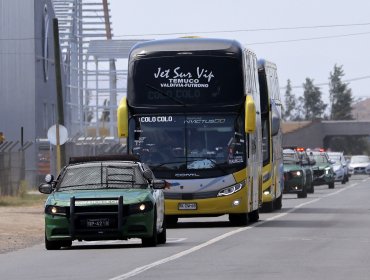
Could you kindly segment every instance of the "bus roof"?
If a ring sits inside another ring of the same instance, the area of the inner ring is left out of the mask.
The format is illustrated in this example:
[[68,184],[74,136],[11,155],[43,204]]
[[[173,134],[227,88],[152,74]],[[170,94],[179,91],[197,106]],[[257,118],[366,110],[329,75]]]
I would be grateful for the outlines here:
[[257,63],[258,65],[258,69],[261,70],[265,69],[266,68],[272,68],[276,70],[277,68],[276,64],[270,61],[263,59],[258,59]]
[[130,55],[130,59],[137,57],[147,57],[170,54],[172,55],[177,53],[180,54],[185,54],[188,52],[207,55],[210,51],[214,54],[232,56],[240,57],[243,49],[243,46],[238,42],[234,40],[226,39],[204,38],[178,38],[176,39],[169,39],[155,40],[143,42],[137,44],[132,47]]

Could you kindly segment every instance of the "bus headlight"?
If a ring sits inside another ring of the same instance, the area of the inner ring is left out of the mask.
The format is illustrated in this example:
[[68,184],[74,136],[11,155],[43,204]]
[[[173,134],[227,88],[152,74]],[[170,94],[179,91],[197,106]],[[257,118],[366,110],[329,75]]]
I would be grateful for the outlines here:
[[222,196],[226,196],[231,195],[237,192],[243,188],[244,184],[245,183],[239,183],[225,188],[219,191],[217,195],[218,197]]
[[262,194],[267,195],[271,194],[271,187],[268,187],[267,189],[262,192],[264,193]]

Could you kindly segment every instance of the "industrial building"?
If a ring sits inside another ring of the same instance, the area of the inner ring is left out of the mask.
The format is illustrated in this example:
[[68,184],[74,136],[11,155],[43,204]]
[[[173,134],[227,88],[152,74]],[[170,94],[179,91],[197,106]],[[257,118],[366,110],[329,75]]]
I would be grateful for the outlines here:
[[[10,156],[16,152],[22,152],[21,161],[25,168],[22,177],[32,186],[37,185],[46,173],[56,173],[55,164],[55,146],[50,145],[47,136],[49,128],[57,122],[58,116],[57,92],[54,49],[53,19],[57,18],[58,22],[63,104],[63,122],[68,132],[68,142],[65,146],[67,155],[93,154],[111,152],[121,148],[117,143],[116,122],[116,108],[120,97],[125,94],[125,85],[126,69],[116,69],[116,59],[126,59],[131,47],[137,41],[127,40],[112,40],[109,4],[108,0],[0,0],[0,132],[2,136],[0,147],[0,170],[3,174],[19,161],[18,157]],[[12,163],[12,157],[16,162]]]

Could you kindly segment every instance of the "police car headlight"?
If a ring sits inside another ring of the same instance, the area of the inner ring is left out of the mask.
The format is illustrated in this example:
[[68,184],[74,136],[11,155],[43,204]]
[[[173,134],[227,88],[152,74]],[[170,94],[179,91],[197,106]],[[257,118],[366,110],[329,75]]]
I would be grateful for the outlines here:
[[53,205],[47,205],[45,208],[45,214],[47,214],[59,216],[66,216],[66,207],[57,206]]
[[231,195],[237,192],[243,188],[244,184],[245,183],[239,183],[234,185],[233,185],[223,189],[219,191],[217,195],[218,197],[222,196],[226,196]]
[[292,171],[291,174],[293,177],[299,177],[303,175],[303,172],[298,170],[299,171]]
[[129,209],[129,214],[135,214],[147,212],[151,211],[153,208],[153,203],[151,201],[148,201],[144,202],[133,204],[128,205]]

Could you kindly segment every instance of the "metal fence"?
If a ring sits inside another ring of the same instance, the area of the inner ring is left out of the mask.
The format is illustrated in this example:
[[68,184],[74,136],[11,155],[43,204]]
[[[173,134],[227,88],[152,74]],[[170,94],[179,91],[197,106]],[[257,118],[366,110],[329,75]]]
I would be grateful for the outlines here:
[[98,155],[117,154],[121,154],[126,152],[126,145],[120,142],[116,139],[112,137],[76,137],[71,139],[70,139],[65,143],[66,147],[66,155],[67,161],[69,157],[78,156],[93,156]]
[[[56,175],[56,151],[55,146],[52,146],[47,139],[39,139],[35,142],[25,142],[23,147],[19,141],[7,141],[0,144],[0,196],[13,196],[18,194],[26,188],[34,187],[43,182],[45,175],[49,173]],[[116,139],[109,137],[77,137],[68,140],[65,144],[65,153],[66,163],[68,163],[70,157],[81,156],[88,156],[114,154],[121,154],[126,153],[126,145],[121,143]],[[36,148],[35,154],[30,148],[31,153],[26,153],[26,150],[32,146]],[[26,157],[37,157],[33,160],[27,160]]]
[[18,141],[6,141],[1,143],[0,144],[0,196],[10,196],[14,195],[19,194],[23,187],[26,187],[25,180],[25,150],[32,146],[32,142],[27,142],[22,144]]
[[[119,140],[112,137],[75,137],[70,139],[64,144],[65,152],[65,161],[67,165],[70,157],[84,156],[107,155],[118,154],[122,154],[126,153],[126,145],[119,142]],[[48,142],[49,156],[49,168],[43,167],[43,172],[40,171],[40,167],[38,174],[43,176],[41,178],[39,175],[39,181],[43,181],[44,175],[50,173],[56,175],[56,146],[51,146]],[[40,160],[38,165],[40,166]]]

